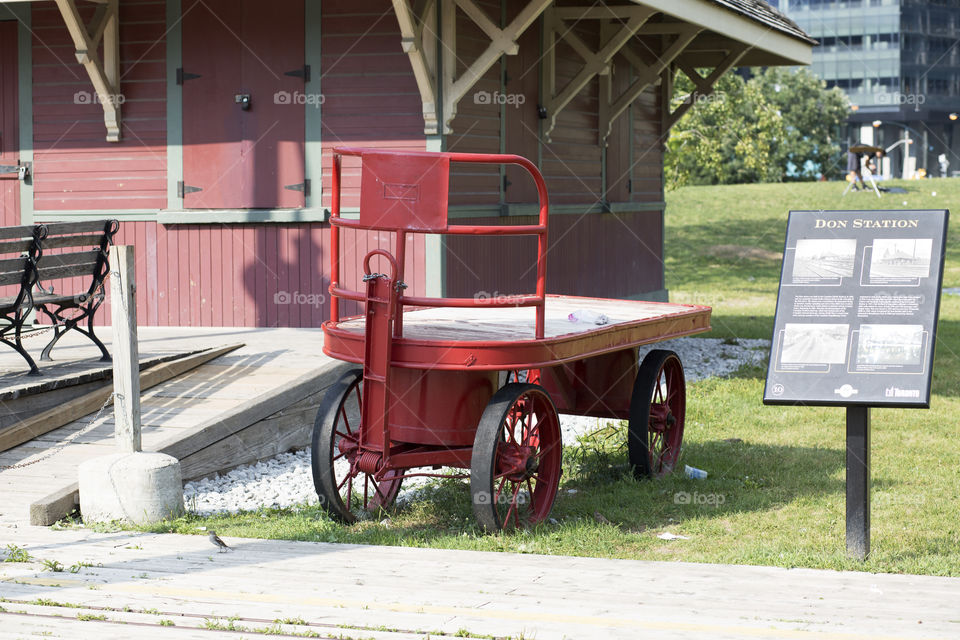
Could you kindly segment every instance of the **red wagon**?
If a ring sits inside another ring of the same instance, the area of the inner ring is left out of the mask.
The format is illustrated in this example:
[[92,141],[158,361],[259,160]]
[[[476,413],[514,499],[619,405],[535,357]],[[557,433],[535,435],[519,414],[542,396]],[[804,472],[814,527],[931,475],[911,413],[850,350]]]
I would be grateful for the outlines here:
[[[363,513],[391,505],[405,477],[436,474],[441,467],[468,469],[474,514],[487,531],[539,522],[548,516],[559,486],[562,446],[558,412],[628,420],[629,459],[639,478],[669,472],[679,456],[684,424],[685,386],[681,362],[674,352],[654,349],[639,363],[637,346],[709,330],[710,308],[701,306],[546,295],[548,200],[544,179],[532,162],[515,155],[383,151],[358,148],[338,148],[333,152],[331,318],[323,324],[325,354],[347,362],[339,379],[325,394],[316,420],[312,443],[312,471],[320,502],[333,517],[350,523]],[[474,298],[432,298],[407,295],[404,270],[407,235],[412,234],[537,235],[536,293]],[[535,181],[539,197],[538,224],[487,226],[450,224],[447,217],[450,163],[514,164],[523,167]],[[392,232],[393,250],[372,250],[361,260],[365,292],[345,288],[341,281],[340,228]],[[360,218],[342,218],[340,208],[342,156],[359,156],[361,168]],[[572,322],[569,315],[585,310],[607,316],[608,323]],[[340,303],[346,300],[364,304],[364,315],[341,318]]]

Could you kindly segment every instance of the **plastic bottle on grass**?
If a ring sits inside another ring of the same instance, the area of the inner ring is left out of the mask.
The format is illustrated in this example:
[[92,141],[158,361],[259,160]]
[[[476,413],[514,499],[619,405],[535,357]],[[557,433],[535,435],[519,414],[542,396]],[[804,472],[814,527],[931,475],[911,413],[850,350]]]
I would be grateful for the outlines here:
[[686,477],[694,479],[706,479],[709,473],[704,470],[689,466],[690,465],[685,465],[685,473]]
[[581,322],[586,323],[590,323],[598,325],[604,325],[609,323],[609,318],[603,314],[589,310],[582,309],[573,312],[568,315],[568,321],[576,323]]

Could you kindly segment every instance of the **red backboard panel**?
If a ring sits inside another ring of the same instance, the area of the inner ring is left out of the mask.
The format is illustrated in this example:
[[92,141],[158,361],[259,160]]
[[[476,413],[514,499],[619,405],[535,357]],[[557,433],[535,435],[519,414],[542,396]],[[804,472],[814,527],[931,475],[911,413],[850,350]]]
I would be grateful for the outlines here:
[[445,157],[408,155],[399,156],[388,153],[364,152],[362,158],[362,169],[360,203],[360,223],[366,227],[380,229],[400,229],[424,232],[438,232],[447,229],[447,216],[449,185],[449,159]]

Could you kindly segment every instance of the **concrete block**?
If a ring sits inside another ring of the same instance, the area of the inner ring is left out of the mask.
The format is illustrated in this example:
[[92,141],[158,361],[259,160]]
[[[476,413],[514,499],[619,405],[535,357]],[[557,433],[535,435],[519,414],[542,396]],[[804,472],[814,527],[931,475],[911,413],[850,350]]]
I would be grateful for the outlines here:
[[179,461],[171,456],[159,453],[136,452],[112,454],[83,462],[78,468],[81,516],[85,522],[105,522],[121,520],[138,524],[151,523],[184,514],[182,479]]

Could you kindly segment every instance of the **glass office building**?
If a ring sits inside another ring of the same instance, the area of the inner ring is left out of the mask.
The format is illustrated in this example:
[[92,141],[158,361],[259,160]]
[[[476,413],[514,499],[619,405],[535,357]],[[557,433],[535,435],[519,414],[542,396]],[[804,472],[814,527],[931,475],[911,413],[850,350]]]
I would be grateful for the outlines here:
[[887,148],[896,145],[888,154],[887,173],[903,177],[922,167],[931,176],[941,176],[941,153],[949,163],[948,174],[960,173],[960,141],[958,135],[960,112],[960,0],[773,0],[769,3],[786,14],[821,44],[813,52],[812,71],[824,79],[829,87],[837,86],[847,93],[853,106],[849,122],[848,141],[873,144]]

